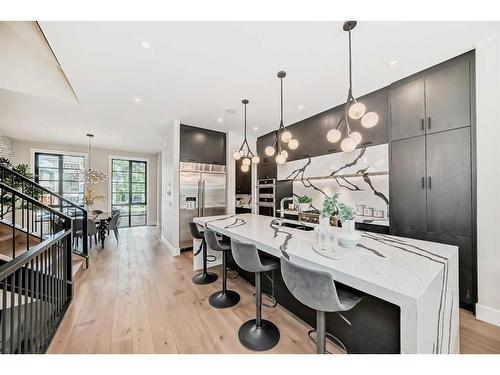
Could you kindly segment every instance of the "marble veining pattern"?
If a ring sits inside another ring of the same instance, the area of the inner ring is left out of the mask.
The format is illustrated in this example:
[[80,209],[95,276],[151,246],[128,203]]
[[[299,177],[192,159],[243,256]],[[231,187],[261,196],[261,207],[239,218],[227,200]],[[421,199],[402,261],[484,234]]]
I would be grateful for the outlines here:
[[[294,179],[293,185],[294,195],[309,195],[313,200],[312,206],[315,210],[320,208],[324,198],[338,192],[342,193],[340,198],[346,203],[351,205],[360,204],[384,210],[385,217],[389,211],[388,155],[388,144],[382,144],[358,149],[351,153],[337,153],[300,160],[292,161],[278,167],[278,179]],[[386,172],[386,175],[373,175],[374,172]],[[312,177],[323,177],[319,180]]]
[[339,249],[342,255],[341,259],[331,259],[317,253],[311,248],[316,241],[316,233],[280,226],[275,218],[249,214],[201,218],[196,218],[195,222],[208,227],[220,233],[244,242],[254,243],[259,249],[276,256],[285,256],[298,263],[331,272],[335,280],[400,306],[401,310],[401,351],[407,353],[458,353],[458,303],[458,253],[457,247],[443,244],[372,233],[364,232],[360,244],[354,249]]

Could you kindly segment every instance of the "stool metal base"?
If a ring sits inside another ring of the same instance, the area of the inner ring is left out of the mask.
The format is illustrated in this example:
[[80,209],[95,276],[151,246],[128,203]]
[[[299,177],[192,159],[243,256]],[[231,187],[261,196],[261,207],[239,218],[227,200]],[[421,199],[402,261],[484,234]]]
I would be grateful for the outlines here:
[[212,294],[209,298],[209,303],[212,307],[217,308],[226,308],[231,307],[237,304],[240,300],[240,296],[237,292],[230,290],[226,290],[226,292],[221,290]]
[[260,327],[257,327],[255,319],[245,322],[240,328],[238,334],[239,340],[242,345],[248,349],[255,351],[263,351],[271,349],[279,342],[280,336],[280,332],[276,325],[267,320],[262,319]]
[[209,284],[217,280],[218,279],[218,275],[214,273],[206,272],[195,275],[192,278],[193,283],[200,285]]

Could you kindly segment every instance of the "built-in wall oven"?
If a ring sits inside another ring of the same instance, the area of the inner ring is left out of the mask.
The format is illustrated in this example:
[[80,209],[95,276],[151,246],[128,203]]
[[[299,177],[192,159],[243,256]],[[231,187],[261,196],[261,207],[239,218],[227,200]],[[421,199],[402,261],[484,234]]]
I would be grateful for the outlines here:
[[285,180],[277,181],[271,178],[272,179],[259,179],[257,185],[257,211],[260,215],[276,217],[276,210],[279,209],[279,205],[282,198],[293,196],[293,180]]

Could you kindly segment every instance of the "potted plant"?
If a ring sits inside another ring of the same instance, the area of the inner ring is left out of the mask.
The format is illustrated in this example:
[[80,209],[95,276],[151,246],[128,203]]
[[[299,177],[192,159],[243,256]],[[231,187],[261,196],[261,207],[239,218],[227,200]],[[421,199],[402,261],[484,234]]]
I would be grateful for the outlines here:
[[84,194],[84,202],[86,206],[88,211],[91,211],[91,209],[93,205],[96,201],[103,201],[104,199],[104,195],[96,195],[95,193],[95,189],[87,187]]
[[330,197],[326,197],[323,203],[323,205],[320,211],[320,216],[319,220],[320,228],[322,227],[325,228],[330,226],[330,217],[338,212],[338,198],[340,194],[337,193]]
[[360,236],[355,230],[355,222],[356,210],[352,207],[341,202],[338,206],[339,210],[339,217],[341,221],[342,225],[343,233],[339,237],[339,241],[343,247],[355,247],[360,240]]
[[304,212],[309,210],[312,202],[312,198],[306,195],[303,195],[298,197],[299,207],[299,211]]

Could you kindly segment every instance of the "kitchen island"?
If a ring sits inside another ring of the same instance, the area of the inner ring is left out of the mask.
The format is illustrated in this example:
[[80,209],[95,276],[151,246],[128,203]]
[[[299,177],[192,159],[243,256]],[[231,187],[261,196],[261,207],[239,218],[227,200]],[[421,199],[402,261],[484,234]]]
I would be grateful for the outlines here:
[[[279,219],[252,214],[240,214],[195,218],[194,222],[236,240],[255,244],[259,250],[276,257],[287,256],[294,262],[305,266],[330,272],[335,281],[360,291],[368,295],[367,302],[358,306],[347,316],[352,325],[348,326],[342,322],[327,321],[327,330],[337,335],[341,333],[344,341],[358,353],[392,352],[407,353],[459,353],[458,256],[458,248],[454,246],[387,235],[363,232],[360,243],[354,248],[349,249],[338,247],[333,255],[313,248],[317,241],[315,232],[279,225]],[[293,303],[283,306],[293,312]],[[394,344],[400,347],[394,351]]]

